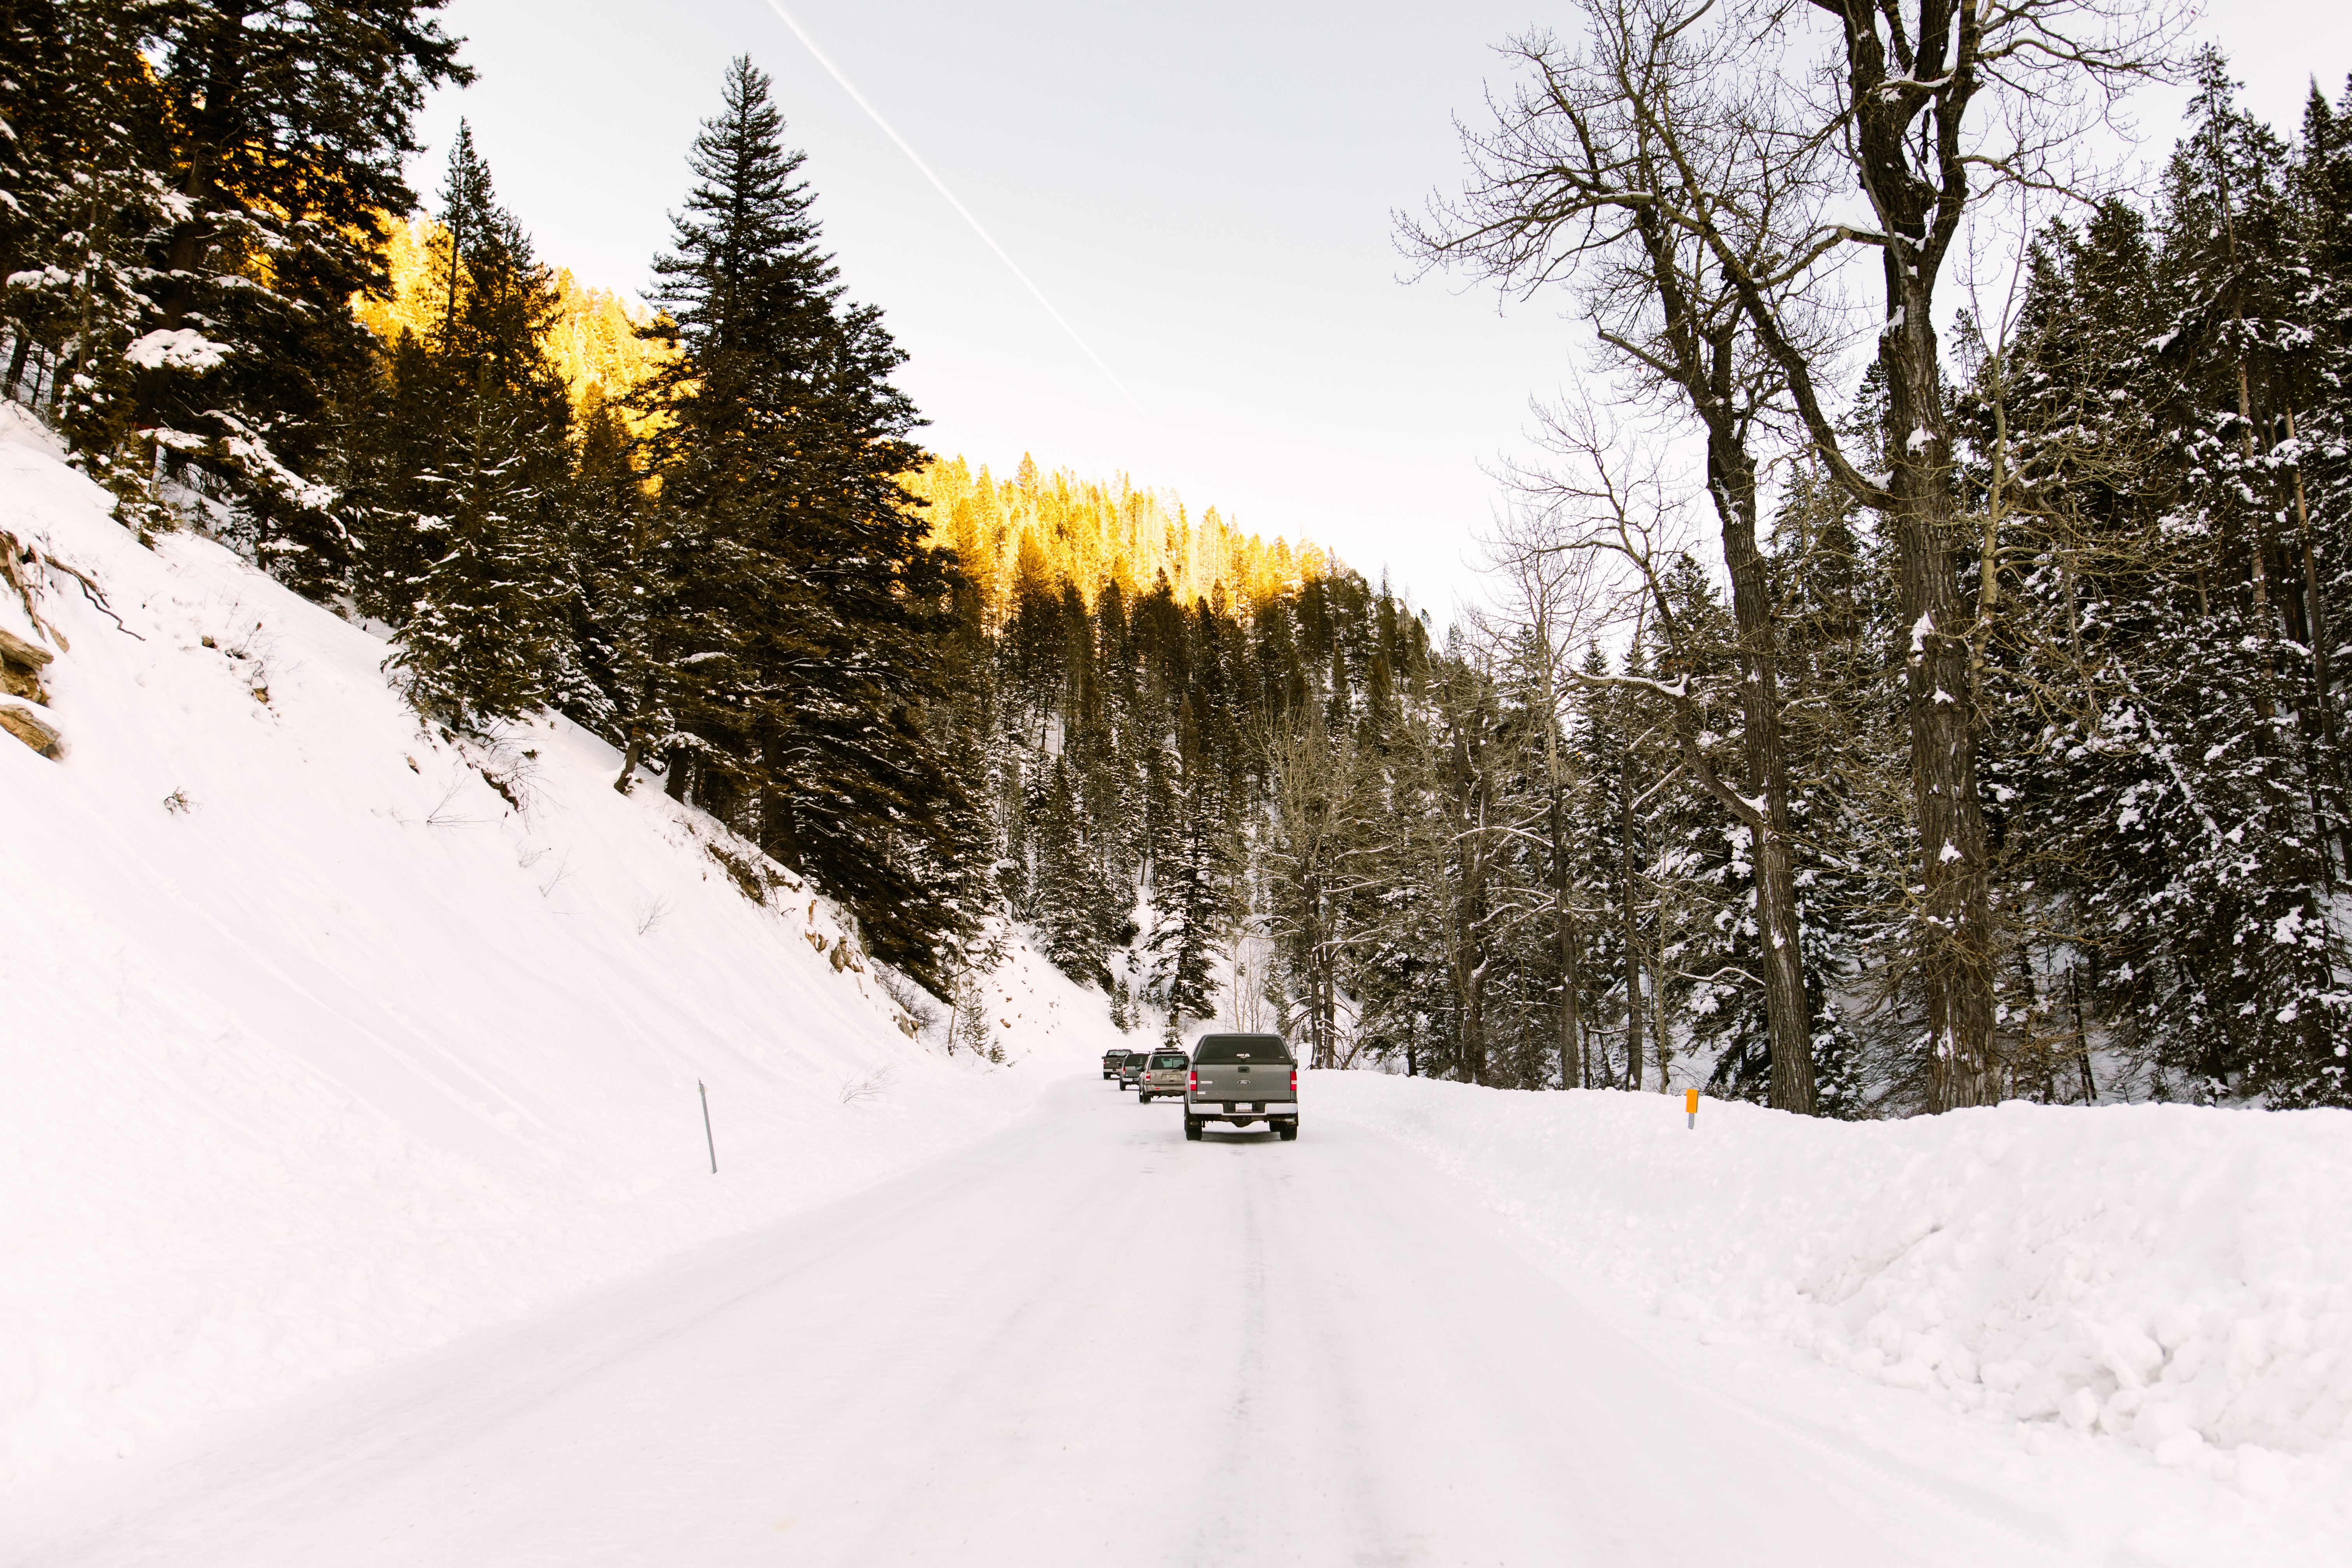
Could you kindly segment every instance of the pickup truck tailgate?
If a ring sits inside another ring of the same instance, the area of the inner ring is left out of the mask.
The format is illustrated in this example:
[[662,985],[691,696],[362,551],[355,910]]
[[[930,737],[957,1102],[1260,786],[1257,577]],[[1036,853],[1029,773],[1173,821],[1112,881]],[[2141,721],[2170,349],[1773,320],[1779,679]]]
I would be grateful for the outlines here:
[[1250,1104],[1262,1108],[1267,1102],[1295,1103],[1291,1063],[1277,1060],[1262,1063],[1199,1064],[1194,1067],[1197,1087],[1190,1097],[1195,1102],[1213,1102],[1222,1104]]

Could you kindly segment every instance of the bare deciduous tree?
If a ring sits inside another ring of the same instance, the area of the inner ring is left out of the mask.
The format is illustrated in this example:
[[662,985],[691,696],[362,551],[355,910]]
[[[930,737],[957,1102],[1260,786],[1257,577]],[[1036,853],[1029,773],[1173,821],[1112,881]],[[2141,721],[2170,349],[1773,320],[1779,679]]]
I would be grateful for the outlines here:
[[1521,662],[1532,705],[1543,723],[1540,837],[1547,858],[1549,915],[1560,994],[1556,1018],[1561,1088],[1592,1087],[1581,1008],[1583,936],[1571,871],[1570,803],[1578,784],[1577,762],[1564,743],[1577,678],[1575,650],[1590,642],[1606,601],[1593,581],[1598,563],[1587,553],[1560,551],[1546,516],[1517,512],[1507,515],[1486,545],[1488,567],[1504,581],[1506,598],[1496,612],[1478,619]]
[[[1824,346],[1804,319],[1809,270],[1776,252],[1787,228],[1820,205],[1821,153],[1749,100],[1716,92],[1737,34],[1692,31],[1703,10],[1595,5],[1587,8],[1584,47],[1566,50],[1547,34],[1523,37],[1510,47],[1528,73],[1488,134],[1464,133],[1474,174],[1465,195],[1406,229],[1412,244],[1431,261],[1467,263],[1522,292],[1564,278],[1577,284],[1590,322],[1638,395],[1668,395],[1705,433],[1706,489],[1717,517],[1741,661],[1745,793],[1726,791],[1722,800],[1752,837],[1775,1106],[1810,1113],[1814,1104],[1807,999],[1800,942],[1774,612],[1759,542],[1759,464],[1753,443],[1781,401],[1785,379],[1772,359],[1756,349],[1735,271],[1757,282],[1792,336],[1816,354]],[[1695,183],[1739,190],[1712,214],[1728,256],[1684,222],[1661,191]]]
[[[1746,466],[1740,394],[1750,419],[1781,402],[1838,485],[1885,519],[1897,556],[1922,912],[1916,925],[1934,1057],[1930,1101],[1936,1108],[1979,1103],[1992,1090],[1993,951],[1987,849],[1976,774],[1981,696],[1955,552],[1960,522],[1952,475],[1953,435],[1934,319],[1937,284],[1972,205],[1998,185],[2063,189],[2084,120],[2105,115],[2123,88],[2163,70],[2179,11],[2111,0],[1581,0],[1578,47],[1530,34],[1510,47],[1530,74],[1487,135],[1464,132],[1475,174],[1465,199],[1406,227],[1407,238],[1433,261],[1463,256],[1523,290],[1562,279],[1578,284],[1603,342],[1658,382],[1680,389],[1708,435],[1709,489],[1717,498],[1751,698],[1751,744],[1768,743],[1769,620],[1754,551],[1753,462]],[[1822,292],[1859,246],[1880,252],[1885,302],[1875,350],[1886,401],[1883,473],[1854,458],[1822,387],[1839,362],[1821,324]],[[1776,1102],[1781,1032],[1775,1007]]]

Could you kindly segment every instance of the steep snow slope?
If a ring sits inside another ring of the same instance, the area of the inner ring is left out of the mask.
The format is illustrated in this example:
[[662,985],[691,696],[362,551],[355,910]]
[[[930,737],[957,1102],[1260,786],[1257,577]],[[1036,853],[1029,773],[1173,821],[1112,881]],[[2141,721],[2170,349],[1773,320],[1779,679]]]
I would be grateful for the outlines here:
[[[48,670],[63,762],[0,742],[0,1484],[130,1449],[222,1410],[272,1401],[311,1381],[434,1343],[860,1184],[975,1138],[1022,1110],[1042,1078],[1103,1047],[1103,1007],[1022,952],[999,973],[989,1023],[1010,1058],[1002,1066],[901,1033],[901,1011],[855,952],[827,904],[651,787],[619,796],[610,749],[563,721],[524,727],[490,750],[426,736],[379,673],[383,645],[199,538],[174,535],[142,549],[28,421],[0,405],[0,527],[93,577],[112,614],[48,571],[41,612],[72,645]],[[706,1082],[722,1173],[709,1173],[698,1079]],[[35,636],[14,595],[0,591],[0,626]]]
[[1475,1186],[1593,1295],[1689,1325],[1705,1344],[1785,1345],[1819,1363],[2009,1426],[2029,1453],[2117,1442],[2269,1506],[2318,1512],[2313,1529],[2352,1540],[2352,1112],[2280,1113],[2158,1105],[2057,1109],[2020,1103],[1899,1122],[1845,1125],[1710,1100],[1689,1129],[1681,1097],[1591,1092],[1526,1094],[1366,1074],[1317,1073],[1302,1096],[1324,1112],[1400,1137]]

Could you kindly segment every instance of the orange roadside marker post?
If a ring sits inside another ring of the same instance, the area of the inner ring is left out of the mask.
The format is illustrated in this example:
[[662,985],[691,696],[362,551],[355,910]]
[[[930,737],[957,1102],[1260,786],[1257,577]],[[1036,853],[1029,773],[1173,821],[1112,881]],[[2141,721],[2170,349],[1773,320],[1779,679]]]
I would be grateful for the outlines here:
[[1696,1126],[1696,1114],[1699,1101],[1699,1090],[1695,1088],[1685,1090],[1685,1107],[1688,1119],[1688,1127],[1694,1131]]

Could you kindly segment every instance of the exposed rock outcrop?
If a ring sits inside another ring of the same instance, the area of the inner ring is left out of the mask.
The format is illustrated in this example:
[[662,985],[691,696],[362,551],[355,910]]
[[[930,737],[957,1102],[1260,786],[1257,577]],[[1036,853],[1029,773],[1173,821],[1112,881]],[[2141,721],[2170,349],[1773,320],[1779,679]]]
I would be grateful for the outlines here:
[[47,701],[41,681],[42,671],[56,657],[49,650],[25,640],[0,626],[0,691],[37,702]]
[[56,759],[61,755],[62,741],[60,734],[28,705],[16,702],[0,702],[0,731],[5,731],[43,756]]
[[55,656],[48,650],[0,628],[0,692],[10,698],[25,699],[22,702],[0,700],[0,728],[45,757],[57,758],[61,754],[61,735],[35,705],[46,705],[48,698],[41,675]]

